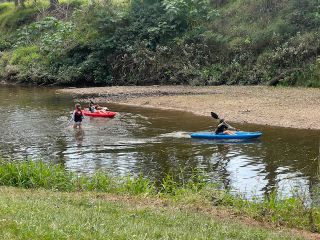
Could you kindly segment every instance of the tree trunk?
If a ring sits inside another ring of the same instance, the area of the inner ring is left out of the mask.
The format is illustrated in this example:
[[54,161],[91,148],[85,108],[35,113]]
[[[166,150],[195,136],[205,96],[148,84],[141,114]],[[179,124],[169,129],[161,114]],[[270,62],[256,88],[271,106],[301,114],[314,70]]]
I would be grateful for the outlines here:
[[95,0],[88,0],[88,4],[89,6],[93,6],[95,2],[93,1]]
[[25,0],[21,0],[19,1],[21,6],[21,7],[25,8]]
[[19,7],[25,8],[25,0],[14,0],[14,3],[17,8],[21,8]]
[[55,9],[59,3],[59,1],[57,0],[50,0],[50,9]]

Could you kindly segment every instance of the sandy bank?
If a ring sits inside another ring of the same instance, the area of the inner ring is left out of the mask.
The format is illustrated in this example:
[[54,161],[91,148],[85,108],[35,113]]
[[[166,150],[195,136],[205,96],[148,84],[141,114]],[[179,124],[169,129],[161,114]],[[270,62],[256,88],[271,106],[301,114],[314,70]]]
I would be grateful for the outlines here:
[[278,88],[259,86],[224,86],[212,87],[168,86],[152,86],[148,87],[112,87],[90,88],[64,89],[57,91],[70,94],[83,99],[94,97],[101,102],[114,102],[134,105],[146,107],[151,107],[189,111],[200,115],[209,116],[210,112],[214,111],[218,113],[229,121],[237,123],[250,123],[266,125],[308,129],[320,129],[320,89],[294,88]]

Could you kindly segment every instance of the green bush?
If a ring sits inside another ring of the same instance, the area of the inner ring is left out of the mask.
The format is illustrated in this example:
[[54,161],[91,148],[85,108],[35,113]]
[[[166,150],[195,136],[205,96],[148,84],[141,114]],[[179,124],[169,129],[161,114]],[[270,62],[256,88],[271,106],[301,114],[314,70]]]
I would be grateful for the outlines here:
[[316,0],[302,2],[296,0],[282,1],[268,0],[246,1],[172,0],[168,1],[134,0],[123,4],[113,1],[94,4],[90,6],[80,1],[73,1],[68,5],[62,2],[60,15],[56,12],[48,9],[46,13],[36,14],[34,4],[23,9],[15,9],[13,4],[0,4],[0,26],[6,34],[0,37],[0,51],[13,52],[11,61],[0,60],[3,68],[16,69],[20,72],[15,75],[15,80],[65,85],[140,85],[163,84],[213,85],[226,84],[273,84],[312,86],[318,86],[319,78],[315,61],[320,50],[319,25],[320,19],[318,11],[320,5]]
[[19,65],[27,67],[31,66],[33,63],[34,62],[40,59],[40,57],[39,50],[37,46],[30,46],[26,47],[21,47],[17,48],[13,51],[12,56],[9,63],[15,65]]
[[4,51],[10,48],[11,46],[11,44],[9,40],[6,36],[0,36],[0,52]]

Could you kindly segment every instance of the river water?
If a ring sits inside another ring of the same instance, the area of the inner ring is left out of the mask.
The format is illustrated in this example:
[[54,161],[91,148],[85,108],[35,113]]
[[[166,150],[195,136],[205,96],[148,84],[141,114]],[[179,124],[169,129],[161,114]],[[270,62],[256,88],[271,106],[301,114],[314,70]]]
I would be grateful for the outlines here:
[[82,173],[92,173],[98,169],[102,169],[116,175],[125,175],[129,173],[142,174],[155,180],[163,178],[168,172],[183,172],[187,174],[197,167],[207,173],[212,181],[219,183],[224,187],[239,191],[248,196],[266,194],[275,189],[285,194],[296,188],[307,193],[318,184],[319,166],[319,131],[301,130],[250,125],[235,125],[245,131],[262,131],[264,135],[260,140],[246,142],[240,141],[227,142],[223,141],[216,141],[194,140],[189,137],[189,132],[211,130],[215,124],[209,117],[203,117],[184,112],[158,110],[124,106],[115,104],[107,104],[110,109],[119,112],[115,119],[84,118],[84,131],[76,131],[70,127],[69,120],[74,103],[72,98],[68,96],[57,94],[55,89],[0,86],[0,155],[6,159],[39,159],[63,164],[67,170]]

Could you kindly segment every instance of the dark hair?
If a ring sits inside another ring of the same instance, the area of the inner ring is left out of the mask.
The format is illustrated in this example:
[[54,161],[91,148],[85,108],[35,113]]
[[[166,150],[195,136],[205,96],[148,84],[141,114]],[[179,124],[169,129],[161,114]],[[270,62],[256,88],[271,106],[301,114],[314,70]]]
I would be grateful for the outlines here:
[[219,123],[223,123],[224,121],[224,119],[220,119],[219,122]]

